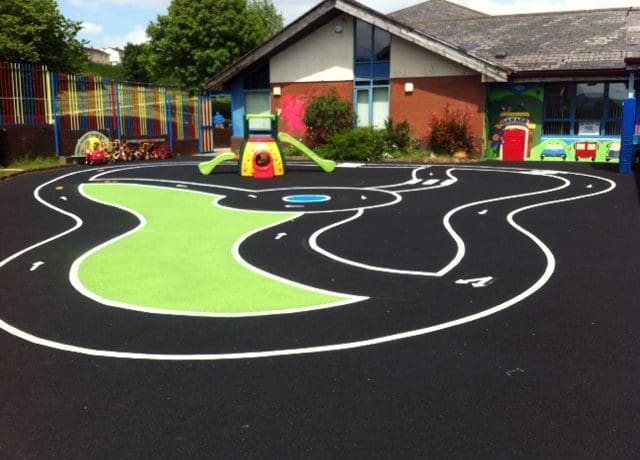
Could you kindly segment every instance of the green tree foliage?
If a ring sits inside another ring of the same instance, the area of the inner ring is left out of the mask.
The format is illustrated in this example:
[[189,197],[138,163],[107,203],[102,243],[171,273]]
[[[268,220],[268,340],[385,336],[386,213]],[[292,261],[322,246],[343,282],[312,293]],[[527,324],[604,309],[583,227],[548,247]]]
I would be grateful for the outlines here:
[[124,49],[121,65],[122,65],[126,81],[149,83],[153,80],[147,65],[147,58],[146,49],[150,45],[146,44],[139,44],[127,43]]
[[172,0],[167,15],[158,16],[157,21],[149,24],[147,34],[150,38],[147,50],[147,66],[156,79],[162,77],[173,77],[183,88],[196,92],[202,91],[203,85],[208,79],[228,66],[236,59],[262,43],[280,30],[283,24],[282,16],[278,13],[270,0],[190,0]]
[[330,93],[315,97],[311,100],[307,106],[303,120],[307,128],[307,141],[312,147],[325,144],[329,136],[336,134],[342,131],[353,127],[354,115],[352,103],[341,99],[334,89]]
[[83,50],[84,42],[77,39],[77,35],[81,28],[81,23],[67,19],[59,12],[56,0],[0,0],[0,60],[18,63],[34,63],[47,65],[50,70],[58,72],[78,72],[83,69],[88,60]]

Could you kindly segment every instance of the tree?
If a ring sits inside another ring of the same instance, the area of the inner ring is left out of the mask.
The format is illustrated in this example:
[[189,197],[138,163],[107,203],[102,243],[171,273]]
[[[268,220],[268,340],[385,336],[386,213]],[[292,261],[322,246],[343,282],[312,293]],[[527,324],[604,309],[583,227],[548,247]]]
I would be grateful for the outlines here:
[[125,46],[121,64],[124,71],[126,80],[136,82],[150,83],[152,79],[147,65],[146,58],[148,44],[139,44],[127,43]]
[[82,48],[86,43],[77,39],[77,35],[81,28],[81,23],[67,19],[59,12],[56,0],[0,0],[0,60],[17,63],[34,63],[47,65],[50,70],[58,72],[79,72],[86,65],[88,59]]
[[265,41],[279,31],[284,23],[282,17],[269,0],[219,0],[172,0],[167,15],[157,17],[157,21],[150,23],[146,31],[150,39],[146,57],[149,68],[156,79],[167,77],[176,79],[183,88],[196,92],[201,92],[205,81],[228,66],[236,59]]

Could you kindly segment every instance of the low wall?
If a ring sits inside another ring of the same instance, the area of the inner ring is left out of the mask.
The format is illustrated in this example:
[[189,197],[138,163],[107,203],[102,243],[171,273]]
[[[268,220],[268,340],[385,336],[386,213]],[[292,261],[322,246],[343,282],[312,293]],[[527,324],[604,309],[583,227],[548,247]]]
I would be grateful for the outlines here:
[[19,158],[29,156],[55,156],[55,139],[53,126],[49,125],[26,126],[22,125],[5,125],[0,128],[0,164],[6,165]]

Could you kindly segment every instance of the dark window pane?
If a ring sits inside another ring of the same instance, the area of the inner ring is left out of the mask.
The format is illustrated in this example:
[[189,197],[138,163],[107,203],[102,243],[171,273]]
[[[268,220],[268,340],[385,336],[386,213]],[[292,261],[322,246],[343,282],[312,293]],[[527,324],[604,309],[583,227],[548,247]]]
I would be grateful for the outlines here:
[[373,26],[360,20],[356,20],[356,35],[355,40],[356,44],[356,48],[355,52],[356,56],[356,61],[372,61],[372,44]]
[[[628,91],[626,83],[609,83],[608,112],[607,118],[612,121],[619,121],[622,119],[623,111],[623,103],[627,96]],[[614,134],[609,132],[607,127],[607,134]]]
[[576,85],[576,119],[591,119],[598,120],[602,118],[604,103],[604,83],[581,83]]
[[269,65],[260,67],[250,74],[245,77],[244,82],[244,89],[267,89],[270,87],[269,78]]
[[554,84],[545,86],[545,91],[546,107],[545,118],[567,119],[570,117],[571,99],[571,87],[567,84]]
[[545,121],[543,125],[543,135],[570,135],[570,123],[567,121]]
[[618,121],[610,121],[606,123],[606,135],[621,135],[621,121],[617,120]]
[[390,34],[387,32],[376,28],[374,35],[374,59],[378,61],[386,61],[390,60],[390,40],[391,42]]

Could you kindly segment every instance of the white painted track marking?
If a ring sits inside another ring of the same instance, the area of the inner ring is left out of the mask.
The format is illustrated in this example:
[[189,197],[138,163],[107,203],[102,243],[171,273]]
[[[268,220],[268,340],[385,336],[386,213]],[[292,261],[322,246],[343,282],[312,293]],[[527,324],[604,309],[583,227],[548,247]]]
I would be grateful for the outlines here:
[[[368,297],[321,289],[299,283],[264,271],[252,265],[242,258],[239,253],[239,247],[248,237],[284,223],[280,222],[260,228],[241,237],[234,245],[232,249],[233,256],[237,263],[246,269],[269,279],[301,289],[328,295],[344,297],[346,300],[299,308],[295,308],[261,312],[233,313],[216,313],[176,310],[161,309],[150,306],[132,304],[102,297],[85,287],[79,277],[79,269],[83,262],[93,255],[109,246],[142,230],[147,224],[146,219],[136,211],[122,206],[100,200],[92,197],[85,192],[83,183],[78,188],[82,196],[91,201],[119,209],[132,214],[139,220],[139,224],[131,230],[101,244],[84,253],[73,262],[69,274],[69,280],[71,284],[79,293],[96,302],[111,307],[153,314],[179,316],[221,318],[234,318],[291,314],[336,307],[366,300]],[[209,196],[210,194],[198,191],[185,189],[175,189],[151,185],[135,185],[139,187],[153,188]],[[214,205],[220,208],[218,201],[224,197],[217,196]],[[296,214],[288,220],[290,221],[298,218],[300,214]],[[104,186],[117,185],[121,184],[105,183]],[[256,213],[261,213],[264,211],[252,211]]]
[[[464,241],[451,225],[451,220],[454,215],[462,210],[482,204],[550,193],[566,188],[570,185],[570,181],[564,178],[556,176],[550,176],[563,182],[563,185],[546,190],[519,194],[495,198],[468,203],[457,207],[448,212],[443,219],[443,225],[453,240],[456,247],[456,253],[451,261],[443,267],[436,271],[411,270],[399,268],[378,266],[367,264],[354,260],[345,258],[331,252],[321,247],[318,243],[318,238],[324,233],[337,227],[352,221],[362,216],[364,212],[360,212],[353,216],[324,228],[318,230],[310,237],[309,242],[311,248],[317,252],[337,262],[359,268],[378,272],[416,276],[433,277],[441,277],[445,275],[455,268],[463,260],[466,250]],[[455,168],[446,172],[451,175]],[[399,191],[400,194],[406,191]],[[417,190],[409,190],[413,192]]]
[[[162,354],[123,352],[95,349],[66,344],[39,337],[14,327],[3,320],[0,320],[0,327],[8,333],[28,342],[58,350],[92,356],[112,358],[144,360],[179,361],[202,361],[265,358],[265,357],[288,356],[353,349],[382,344],[414,337],[469,323],[492,315],[518,303],[538,291],[550,278],[555,268],[555,261],[550,251],[537,237],[515,223],[514,218],[518,213],[537,207],[572,201],[607,193],[616,187],[615,182],[605,178],[579,173],[563,173],[566,174],[590,177],[609,183],[609,187],[601,191],[579,196],[539,203],[514,210],[508,216],[507,220],[513,225],[531,238],[541,249],[548,260],[547,267],[541,277],[527,289],[516,296],[481,312],[443,323],[400,333],[364,340],[323,346],[239,353],[205,354]],[[1,261],[0,268],[23,254],[69,233],[81,225],[82,221],[71,229],[27,248]],[[43,201],[36,195],[36,199],[46,206],[77,219],[72,215]],[[42,185],[37,190],[59,179],[84,172],[80,171],[61,176]],[[505,168],[504,171],[523,172],[518,168]],[[496,170],[496,168],[475,168],[477,169]],[[543,174],[540,172],[532,172],[532,174]]]

